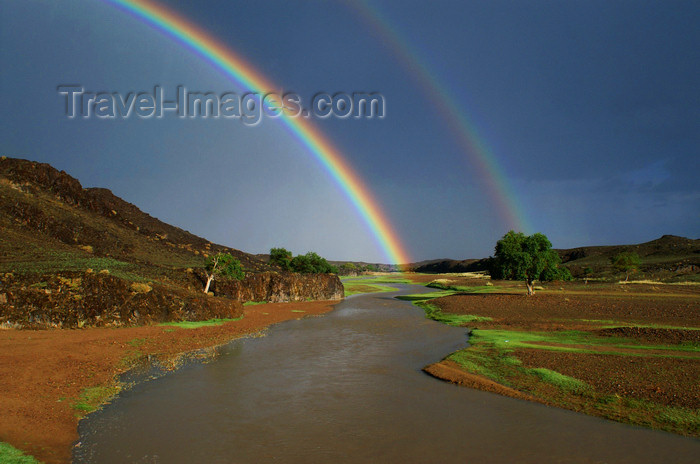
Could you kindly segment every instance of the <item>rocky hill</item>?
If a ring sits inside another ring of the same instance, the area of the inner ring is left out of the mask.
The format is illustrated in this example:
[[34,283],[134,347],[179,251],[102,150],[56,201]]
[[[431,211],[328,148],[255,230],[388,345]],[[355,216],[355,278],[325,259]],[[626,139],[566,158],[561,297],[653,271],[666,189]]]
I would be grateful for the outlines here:
[[[616,273],[610,263],[610,259],[621,252],[635,252],[641,257],[640,275],[656,279],[673,280],[696,280],[696,276],[700,275],[700,239],[692,239],[670,235],[665,235],[660,238],[649,242],[633,245],[597,246],[581,247],[557,250],[565,266],[577,277],[587,275],[591,277],[614,277]],[[411,266],[416,272],[434,273],[487,271],[489,267],[489,258],[460,260],[443,259],[416,263]]]
[[[283,278],[274,277],[280,270],[250,254],[214,243],[159,220],[102,188],[83,188],[77,179],[44,163],[1,157],[0,165],[0,323],[25,325],[76,326],[87,324],[135,324],[168,320],[194,320],[215,317],[235,317],[241,313],[241,301],[279,301],[342,298],[342,285],[336,276],[311,276],[287,275]],[[209,298],[202,291],[202,270],[208,256],[218,252],[230,253],[240,260],[247,274],[245,281],[237,283],[239,290],[221,298]]]
[[472,272],[487,271],[489,268],[489,259],[467,259],[463,260],[441,259],[437,260],[430,260],[412,264],[409,266],[417,272],[428,273],[453,273]]
[[657,239],[644,243],[632,245],[596,246],[557,250],[563,262],[571,271],[575,275],[583,275],[585,268],[597,275],[604,275],[612,273],[610,262],[611,258],[622,252],[633,252],[639,255],[641,259],[640,273],[652,275],[658,278],[666,278],[683,277],[700,273],[700,239],[692,239],[671,235],[665,235]]

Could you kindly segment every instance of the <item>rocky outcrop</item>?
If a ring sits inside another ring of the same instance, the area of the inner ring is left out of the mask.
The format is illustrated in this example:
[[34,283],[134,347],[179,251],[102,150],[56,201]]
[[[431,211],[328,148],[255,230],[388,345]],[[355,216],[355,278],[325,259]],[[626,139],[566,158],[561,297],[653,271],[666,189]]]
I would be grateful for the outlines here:
[[71,328],[95,326],[131,326],[174,321],[196,321],[217,318],[236,318],[243,314],[243,301],[292,302],[315,300],[341,300],[344,295],[344,288],[338,276],[333,274],[284,274],[269,272],[249,275],[243,280],[221,280],[213,282],[214,297],[204,294],[200,284],[203,274],[194,274],[196,281],[189,288],[146,282],[131,282],[104,272],[82,272],[76,271],[45,275],[15,275],[11,273],[0,275],[0,326],[27,328]]
[[[105,189],[83,187],[77,179],[44,163],[0,157],[0,325],[28,327],[70,327],[147,324],[168,321],[188,321],[236,317],[242,314],[242,301],[279,301],[336,300],[343,298],[343,286],[336,275],[306,275],[278,274],[279,268],[244,252],[216,244],[154,218]],[[218,252],[229,253],[239,260],[249,276],[243,282],[215,281],[212,290],[218,298],[205,295],[200,284],[206,258]]]
[[[0,213],[14,219],[16,225],[24,229],[47,235],[69,245],[88,245],[92,247],[96,255],[117,257],[130,261],[135,258],[134,252],[144,248],[144,244],[151,248],[158,247],[184,256],[186,261],[188,255],[207,255],[219,252],[229,253],[241,261],[247,270],[256,272],[274,270],[275,266],[269,265],[242,251],[212,243],[187,231],[158,220],[104,188],[84,188],[78,180],[48,164],[13,158],[1,157],[0,162],[0,189],[4,188],[0,197]],[[144,261],[143,257],[135,257],[139,261]],[[15,190],[13,197],[8,196]]]
[[222,296],[244,302],[252,301],[282,302],[316,300],[341,300],[344,296],[344,287],[338,276],[334,274],[300,274],[266,272],[246,276],[242,281],[232,280],[224,280],[214,281],[212,289],[215,295]]
[[87,326],[130,326],[173,321],[196,321],[217,318],[235,318],[242,315],[243,309],[241,302],[229,299],[211,297],[202,293],[150,283],[132,282],[103,273],[83,272],[63,272],[59,274],[40,276],[18,276],[4,274],[0,288],[0,324],[11,327],[34,328],[47,328],[51,327],[72,328]]

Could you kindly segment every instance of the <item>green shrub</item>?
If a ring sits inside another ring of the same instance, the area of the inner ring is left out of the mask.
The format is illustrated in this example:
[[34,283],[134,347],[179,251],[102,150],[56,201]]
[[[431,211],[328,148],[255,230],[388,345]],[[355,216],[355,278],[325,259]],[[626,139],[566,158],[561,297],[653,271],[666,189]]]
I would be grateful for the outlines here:
[[337,267],[330,265],[326,259],[313,252],[309,252],[304,255],[298,255],[291,260],[291,269],[293,272],[304,273],[337,273]]
[[25,454],[20,450],[17,449],[6,443],[0,442],[0,463],[7,464],[37,464],[40,462],[31,456]]
[[291,270],[292,253],[284,248],[272,248],[270,251],[270,263],[276,264],[285,270]]

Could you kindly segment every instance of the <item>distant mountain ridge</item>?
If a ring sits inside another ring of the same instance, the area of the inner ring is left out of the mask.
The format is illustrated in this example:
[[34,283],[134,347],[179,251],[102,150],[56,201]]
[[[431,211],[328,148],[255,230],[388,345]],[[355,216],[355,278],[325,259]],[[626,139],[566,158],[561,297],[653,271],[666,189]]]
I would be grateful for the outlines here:
[[[610,271],[610,258],[622,252],[636,252],[642,260],[641,271],[655,273],[663,272],[670,273],[700,273],[700,239],[692,239],[671,235],[665,235],[657,239],[645,243],[630,245],[588,246],[565,249],[555,249],[561,258],[564,265],[569,268],[574,276],[582,276],[587,268],[594,273],[598,274]],[[479,259],[454,260],[450,259],[432,260],[412,264],[411,267],[417,272],[433,273],[485,271],[489,269],[489,258]]]
[[571,270],[574,275],[581,275],[587,267],[595,273],[603,272],[609,267],[611,258],[622,252],[633,252],[639,255],[642,263],[640,267],[641,272],[662,273],[693,273],[700,272],[700,239],[693,239],[671,235],[664,235],[657,239],[638,244],[627,245],[593,246],[557,250],[564,264]]

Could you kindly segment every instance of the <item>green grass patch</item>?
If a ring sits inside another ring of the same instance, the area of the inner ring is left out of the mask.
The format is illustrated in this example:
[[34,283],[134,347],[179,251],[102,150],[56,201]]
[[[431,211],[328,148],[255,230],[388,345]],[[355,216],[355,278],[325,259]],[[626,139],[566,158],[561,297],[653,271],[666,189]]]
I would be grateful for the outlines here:
[[413,294],[399,295],[395,297],[398,299],[408,301],[416,302],[425,301],[446,296],[450,296],[459,293],[453,290],[445,290],[443,291],[439,291],[424,293]]
[[497,290],[502,290],[502,288],[498,286],[491,285],[475,286],[470,286],[448,285],[441,282],[433,281],[425,285],[426,287],[439,289],[442,290],[450,290],[455,292],[474,293],[489,293],[493,292]]
[[614,395],[598,395],[595,399],[595,409],[599,415],[607,418],[682,434],[696,436],[700,433],[700,410],[664,405],[645,400]]
[[0,272],[14,272],[20,274],[45,273],[51,273],[63,271],[76,271],[92,269],[96,272],[103,269],[108,269],[112,274],[114,271],[134,269],[134,265],[111,258],[87,256],[76,253],[63,251],[49,251],[40,258],[31,260],[0,263]]
[[72,405],[73,409],[77,410],[81,415],[89,413],[97,409],[103,403],[117,394],[121,390],[120,385],[117,384],[113,385],[92,387],[84,389],[77,401]]
[[601,324],[601,328],[633,327],[662,329],[675,330],[700,330],[700,327],[677,326],[658,324],[646,324],[634,322],[630,322],[599,319],[574,319],[576,320],[589,323]]
[[474,315],[461,315],[442,312],[440,308],[425,301],[418,301],[414,303],[424,309],[427,318],[453,326],[463,326],[469,323],[478,322],[489,321],[493,318]]
[[483,376],[507,386],[511,386],[507,380],[507,373],[503,367],[513,368],[521,363],[518,359],[504,353],[500,353],[486,346],[473,346],[467,349],[460,350],[448,356],[447,359],[454,361],[466,370],[471,373]]
[[543,368],[532,368],[527,371],[537,376],[542,381],[555,385],[563,390],[573,392],[583,392],[592,389],[589,385],[584,382],[549,369]]
[[564,392],[581,394],[590,392],[592,388],[586,383],[574,378],[546,368],[530,368],[524,367],[519,359],[511,355],[509,351],[497,348],[487,344],[477,344],[451,354],[447,359],[454,361],[471,373],[483,376],[507,386],[515,386],[519,377],[534,376],[540,381],[553,385]]
[[193,329],[210,326],[218,326],[228,322],[240,320],[244,317],[243,316],[236,318],[223,318],[221,319],[217,318],[201,321],[190,321],[170,322],[160,323],[159,326],[166,326],[179,328],[186,329]]
[[659,408],[653,403],[643,402],[648,404],[647,408],[653,410],[655,414],[654,418],[658,421],[668,426],[669,430],[679,429],[700,430],[700,410],[693,410],[685,408],[673,407],[667,407]]
[[[558,351],[584,353],[592,353],[627,356],[651,356],[685,358],[689,357],[673,352],[699,352],[700,348],[694,343],[678,345],[644,345],[631,339],[619,337],[601,337],[589,332],[579,331],[533,332],[528,332],[505,330],[474,330],[470,338],[473,342],[488,343],[499,349],[503,349],[511,351],[518,348],[528,348]],[[604,346],[610,350],[597,350],[568,345]],[[661,350],[668,351],[668,354],[658,354],[644,353],[644,350]],[[615,349],[641,350],[639,352],[624,352]],[[556,345],[546,345],[548,343]]]
[[303,310],[291,310],[291,312],[296,313],[304,313],[307,311]]
[[395,283],[402,284],[413,284],[415,283],[411,280],[406,278],[378,277],[377,277],[373,279],[372,280],[373,283],[384,283],[393,284],[391,283],[397,284]]
[[5,464],[40,464],[40,462],[33,457],[15,448],[8,443],[0,442],[0,463]]
[[425,285],[431,288],[440,288],[441,290],[426,293],[422,293],[402,295],[395,297],[398,299],[415,302],[419,302],[453,295],[463,293],[477,294],[490,293],[500,289],[500,287],[492,286],[477,286],[473,287],[461,286],[445,286],[439,283],[438,286]]
[[263,301],[248,301],[244,303],[243,302],[243,306],[250,306],[263,304],[267,304],[269,302]]
[[353,283],[344,283],[345,297],[350,296],[356,294],[367,293],[384,292],[388,292],[399,291],[396,288],[388,286],[375,284],[361,283]]

